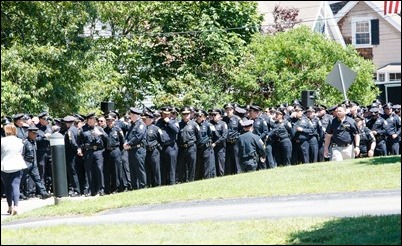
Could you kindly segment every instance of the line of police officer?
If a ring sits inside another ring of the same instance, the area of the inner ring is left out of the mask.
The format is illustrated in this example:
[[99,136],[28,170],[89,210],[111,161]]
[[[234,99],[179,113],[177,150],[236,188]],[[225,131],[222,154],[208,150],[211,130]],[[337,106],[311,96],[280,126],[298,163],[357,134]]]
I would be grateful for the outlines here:
[[[249,171],[254,169],[246,165],[242,154],[252,158],[257,163],[256,170],[303,163],[312,163],[324,160],[324,141],[327,127],[335,118],[330,114],[337,107],[327,108],[322,105],[305,109],[297,103],[287,107],[281,105],[277,109],[269,108],[263,111],[258,105],[252,105],[242,108],[232,102],[224,105],[224,110],[214,108],[208,112],[190,107],[184,107],[179,110],[174,107],[163,107],[157,113],[147,109],[130,108],[128,121],[119,120],[119,112],[113,111],[97,121],[95,114],[68,116],[61,119],[60,132],[65,135],[66,161],[70,191],[70,195],[101,195],[148,187],[180,183]],[[359,108],[357,104],[352,102],[344,102],[348,110],[348,117],[362,123],[359,127],[360,136],[360,157],[394,154],[400,154],[400,105],[372,103],[369,109]],[[51,160],[49,151],[48,138],[53,129],[48,125],[48,115],[45,111],[38,116],[36,143],[37,147],[37,164],[41,180],[46,183],[46,175],[52,166],[46,167],[46,160]],[[263,142],[265,156],[258,153],[258,144],[250,137],[240,144],[239,138],[248,131],[252,124],[251,133]],[[21,138],[27,138],[21,118],[25,115],[17,114],[13,119]],[[179,112],[181,120],[176,120]],[[244,154],[246,148],[248,153]]]

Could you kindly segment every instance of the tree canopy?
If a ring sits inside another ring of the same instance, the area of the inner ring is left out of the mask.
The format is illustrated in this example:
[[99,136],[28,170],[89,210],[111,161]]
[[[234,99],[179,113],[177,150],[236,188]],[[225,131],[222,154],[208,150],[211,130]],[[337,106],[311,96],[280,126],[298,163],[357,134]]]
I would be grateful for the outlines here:
[[323,81],[336,61],[340,60],[358,72],[358,77],[348,94],[350,99],[365,103],[374,99],[378,90],[373,84],[371,76],[374,69],[370,62],[363,60],[350,46],[346,49],[306,29],[278,32],[273,35],[262,35],[259,31],[263,16],[257,12],[257,2],[219,1],[141,1],[137,2],[125,1],[73,1],[31,1],[21,2],[1,1],[1,63],[2,115],[9,115],[20,112],[36,114],[45,110],[58,116],[74,113],[100,112],[100,102],[113,100],[116,108],[123,112],[131,106],[138,106],[145,97],[152,96],[155,106],[170,105],[180,106],[191,105],[204,108],[219,107],[227,102],[236,101],[243,103],[255,102],[265,106],[298,98],[302,90],[309,89],[319,90],[323,103],[329,104],[340,101],[342,95]]

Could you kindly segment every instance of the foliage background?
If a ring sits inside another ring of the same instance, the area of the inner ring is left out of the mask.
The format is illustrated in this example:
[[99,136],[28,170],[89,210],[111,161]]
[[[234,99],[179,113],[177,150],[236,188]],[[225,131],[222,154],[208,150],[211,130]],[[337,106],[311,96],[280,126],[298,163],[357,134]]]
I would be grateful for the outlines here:
[[[335,43],[305,29],[287,30],[280,25],[285,19],[278,18],[273,28],[278,30],[269,34],[260,33],[262,16],[257,12],[257,2],[212,1],[136,2],[122,1],[116,2],[106,1],[102,2],[64,1],[57,2],[43,1],[15,2],[1,1],[1,105],[2,116],[21,112],[37,114],[45,110],[56,116],[94,111],[100,112],[100,101],[113,101],[117,109],[124,113],[130,106],[140,106],[145,96],[152,96],[156,107],[168,104],[177,106],[190,105],[203,108],[221,107],[226,102],[236,101],[242,104],[257,103],[263,106],[271,106],[299,98],[302,90],[318,90],[321,102],[328,105],[344,100],[342,94],[324,83],[325,78],[338,59],[358,73],[358,78],[347,94],[349,98],[363,104],[369,104],[379,93],[372,80],[374,65],[358,56],[351,46],[344,49]],[[278,17],[290,16],[290,21],[297,23],[297,11],[292,10],[290,15],[283,9],[275,9]],[[102,30],[88,29],[84,27],[99,27],[99,23],[104,23]]]

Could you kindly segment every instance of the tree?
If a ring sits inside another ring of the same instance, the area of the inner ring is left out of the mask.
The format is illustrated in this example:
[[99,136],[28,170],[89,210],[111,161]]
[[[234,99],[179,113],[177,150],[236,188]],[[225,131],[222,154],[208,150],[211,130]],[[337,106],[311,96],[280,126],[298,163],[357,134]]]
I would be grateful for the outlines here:
[[375,85],[372,78],[374,67],[372,61],[364,60],[351,45],[345,48],[334,41],[327,39],[320,34],[312,32],[308,27],[303,26],[286,32],[280,32],[273,36],[265,35],[255,35],[248,54],[237,70],[236,79],[233,84],[233,97],[241,103],[257,103],[261,105],[272,106],[287,102],[291,103],[294,99],[300,99],[302,90],[314,90],[318,92],[319,97],[316,102],[328,105],[334,105],[344,100],[342,93],[325,82],[327,77],[337,60],[341,61],[357,73],[356,79],[347,94],[349,99],[364,105],[371,103],[379,94],[379,90]]

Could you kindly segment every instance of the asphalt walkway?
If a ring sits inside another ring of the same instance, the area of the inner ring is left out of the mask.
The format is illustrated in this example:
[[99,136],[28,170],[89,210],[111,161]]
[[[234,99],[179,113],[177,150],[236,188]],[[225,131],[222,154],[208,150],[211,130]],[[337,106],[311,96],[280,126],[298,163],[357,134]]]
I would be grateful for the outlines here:
[[[1,224],[2,228],[38,227],[63,224],[68,225],[80,224],[85,225],[101,224],[130,223],[140,224],[147,223],[182,223],[203,220],[232,220],[269,218],[273,219],[287,217],[345,217],[371,215],[401,214],[401,190],[366,191],[342,193],[298,195],[269,197],[225,199],[205,201],[177,202],[165,204],[138,206],[111,210],[91,216],[75,217],[60,217],[40,219],[19,220]],[[21,202],[21,207],[32,203],[48,205],[53,201],[49,199],[44,201],[36,200],[30,200]]]

